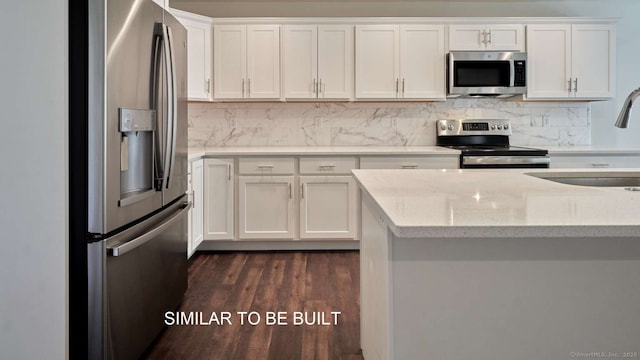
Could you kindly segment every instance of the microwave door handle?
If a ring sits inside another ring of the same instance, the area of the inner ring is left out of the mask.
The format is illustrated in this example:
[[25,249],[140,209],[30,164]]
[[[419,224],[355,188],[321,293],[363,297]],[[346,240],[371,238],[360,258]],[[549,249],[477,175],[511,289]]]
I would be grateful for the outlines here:
[[510,68],[510,77],[509,81],[510,81],[509,85],[510,87],[514,87],[515,85],[515,62],[514,60],[510,60],[509,62]]

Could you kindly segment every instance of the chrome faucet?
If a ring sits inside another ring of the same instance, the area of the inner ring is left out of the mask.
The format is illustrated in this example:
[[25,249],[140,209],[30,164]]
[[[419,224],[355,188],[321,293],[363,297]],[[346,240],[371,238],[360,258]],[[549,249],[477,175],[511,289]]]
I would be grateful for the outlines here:
[[625,101],[615,124],[616,127],[621,128],[627,128],[631,111],[633,105],[633,101],[640,96],[640,87],[629,94]]

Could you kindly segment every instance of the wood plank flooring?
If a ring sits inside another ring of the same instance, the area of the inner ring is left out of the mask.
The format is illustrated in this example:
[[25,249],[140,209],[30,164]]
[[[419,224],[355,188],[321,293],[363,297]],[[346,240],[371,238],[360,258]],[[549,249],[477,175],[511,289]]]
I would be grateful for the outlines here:
[[[258,252],[200,253],[190,260],[189,271],[189,286],[179,311],[190,312],[202,312],[204,321],[208,322],[212,312],[231,311],[232,324],[200,326],[195,325],[169,326],[147,352],[146,359],[271,359],[275,360],[316,359],[330,359],[361,360],[359,316],[359,255],[357,251],[338,252]],[[325,312],[325,322],[333,322],[330,311],[340,311],[337,325],[293,325],[293,312]],[[266,325],[264,315],[268,311],[287,311],[287,326]],[[240,325],[238,311],[257,312],[261,314],[260,324],[253,326],[247,323]]]

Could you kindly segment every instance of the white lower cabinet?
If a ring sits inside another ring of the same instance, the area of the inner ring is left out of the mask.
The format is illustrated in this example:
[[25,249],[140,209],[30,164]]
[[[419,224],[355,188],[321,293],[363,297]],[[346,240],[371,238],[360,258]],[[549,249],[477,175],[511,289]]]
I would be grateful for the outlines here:
[[300,239],[356,239],[357,215],[357,187],[352,176],[300,176],[301,191],[300,200]]
[[632,168],[640,168],[640,154],[636,153],[622,154],[615,154],[611,155],[607,154],[579,153],[580,154],[558,155],[551,154],[550,159],[550,168]]
[[205,190],[204,199],[204,210],[203,214],[204,222],[204,240],[230,240],[234,238],[234,160],[230,158],[228,159],[204,159],[204,186]]
[[239,239],[294,239],[294,224],[295,220],[293,202],[294,176],[269,175],[245,176],[240,175],[238,179],[239,203],[238,208],[239,214]]
[[188,235],[187,256],[191,258],[197,247],[203,242],[203,208],[204,210],[203,201],[203,168],[204,160],[197,160],[189,163],[188,179],[189,187],[188,191],[190,200],[192,204],[192,208],[188,211]]

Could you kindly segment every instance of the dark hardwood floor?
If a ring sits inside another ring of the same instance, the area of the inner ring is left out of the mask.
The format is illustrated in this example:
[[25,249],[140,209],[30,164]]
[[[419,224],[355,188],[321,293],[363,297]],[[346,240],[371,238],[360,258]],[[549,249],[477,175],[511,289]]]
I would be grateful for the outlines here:
[[[359,255],[357,251],[340,252],[261,252],[199,253],[190,260],[189,271],[189,286],[179,312],[202,312],[204,322],[209,322],[212,312],[231,312],[231,325],[175,325],[167,327],[148,352],[147,359],[270,359],[278,360],[295,359],[340,359],[351,360],[362,359],[359,340]],[[310,321],[313,313],[324,312],[324,323],[333,323],[332,311],[340,311],[337,325],[293,325],[293,312],[307,312]],[[265,312],[275,312],[280,311],[287,312],[287,325],[265,325]],[[246,322],[241,326],[238,311],[257,312],[261,315],[260,324],[253,326]]]

